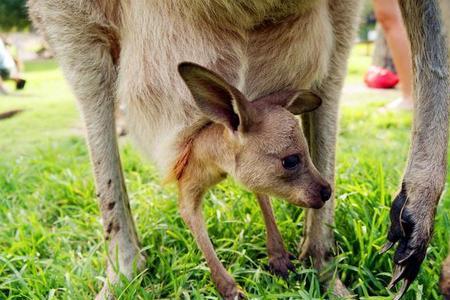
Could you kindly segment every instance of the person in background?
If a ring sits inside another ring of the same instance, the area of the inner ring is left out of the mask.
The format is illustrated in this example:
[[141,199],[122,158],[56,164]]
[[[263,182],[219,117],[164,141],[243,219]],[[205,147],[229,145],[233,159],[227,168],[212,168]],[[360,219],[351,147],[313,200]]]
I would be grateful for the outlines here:
[[410,45],[405,27],[403,21],[399,5],[398,0],[373,0],[374,12],[377,20],[383,29],[387,44],[388,44],[397,73],[400,80],[400,88],[402,93],[402,97],[390,103],[385,107],[388,109],[400,109],[413,110],[412,83],[412,59]]
[[11,80],[15,81],[16,85],[16,89],[20,90],[24,88],[26,82],[20,75],[16,64],[12,56],[8,50],[2,38],[0,38],[0,94],[8,94],[8,90],[4,82],[6,80]]

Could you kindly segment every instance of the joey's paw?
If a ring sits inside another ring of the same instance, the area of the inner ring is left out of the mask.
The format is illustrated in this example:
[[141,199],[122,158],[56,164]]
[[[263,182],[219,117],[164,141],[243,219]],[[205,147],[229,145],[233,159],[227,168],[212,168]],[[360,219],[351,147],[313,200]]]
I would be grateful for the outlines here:
[[334,296],[339,298],[340,299],[356,299],[356,295],[352,294],[342,282],[339,278],[334,278],[336,279],[332,280],[328,283],[328,288],[331,288]]
[[222,296],[224,300],[235,300],[246,299],[246,297],[244,291],[235,282],[231,277],[224,277],[226,278],[221,278],[217,280],[215,280],[216,286],[217,289]]
[[95,300],[113,300],[114,298],[113,294],[110,292],[109,287],[107,283],[105,283],[101,291],[96,295]]
[[[382,254],[398,243],[394,256],[395,269],[391,281],[388,286],[389,290],[398,283],[403,280],[402,285],[398,293],[394,299],[398,300],[404,295],[411,284],[417,276],[421,265],[425,257],[428,244],[431,238],[434,219],[434,207],[429,207],[425,205],[428,199],[417,199],[413,202],[409,196],[404,186],[393,202],[390,213],[391,224],[388,235],[388,242],[381,251]],[[424,195],[429,196],[429,194]]]
[[247,299],[244,292],[238,285],[233,285],[235,286],[230,286],[224,293],[220,293],[222,294],[224,299],[227,300],[240,300]]
[[289,276],[289,271],[296,272],[296,267],[292,264],[291,260],[295,259],[294,255],[286,251],[282,251],[284,252],[269,255],[269,269],[272,274],[279,276],[285,279]]

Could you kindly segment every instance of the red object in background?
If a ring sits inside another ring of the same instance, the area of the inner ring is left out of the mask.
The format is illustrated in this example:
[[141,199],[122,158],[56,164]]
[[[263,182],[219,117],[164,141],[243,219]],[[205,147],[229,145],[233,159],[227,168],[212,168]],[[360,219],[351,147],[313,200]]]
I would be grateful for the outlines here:
[[368,70],[364,77],[364,81],[368,87],[375,88],[380,88],[385,89],[394,88],[399,81],[399,79],[397,75],[391,71],[387,69],[381,67],[375,66],[371,66]]

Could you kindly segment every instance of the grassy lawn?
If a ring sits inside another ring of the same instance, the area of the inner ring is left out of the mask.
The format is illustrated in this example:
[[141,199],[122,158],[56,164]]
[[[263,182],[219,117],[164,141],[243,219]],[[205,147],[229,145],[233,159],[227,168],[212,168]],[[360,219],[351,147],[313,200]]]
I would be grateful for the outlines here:
[[[0,299],[92,299],[104,281],[105,247],[88,156],[74,99],[54,61],[37,61],[26,64],[28,85],[24,91],[0,98],[0,112],[23,107],[24,112],[11,119],[0,121]],[[337,270],[348,287],[362,299],[392,299],[392,294],[385,289],[392,270],[392,253],[382,256],[377,253],[384,243],[389,223],[389,207],[403,170],[409,143],[410,113],[381,113],[378,108],[399,95],[396,91],[381,92],[355,88],[361,81],[362,75],[370,61],[363,46],[354,50],[349,67],[348,87],[343,95],[337,161],[337,204],[335,233],[337,241]],[[154,168],[140,159],[136,152],[124,138],[121,142],[121,151],[132,208],[143,247],[148,257],[146,272],[140,274],[123,289],[116,291],[119,299],[216,299],[218,295],[210,279],[210,273],[191,235],[178,214],[175,188],[170,186],[162,187]],[[265,231],[262,219],[253,196],[228,179],[207,194],[204,210],[211,238],[222,261],[250,298],[267,299],[328,299],[329,295],[320,291],[317,272],[295,261],[298,274],[292,274],[287,281],[275,277],[266,272]],[[438,299],[438,284],[441,261],[446,257],[450,235],[450,199],[446,193],[439,206],[433,240],[418,278],[404,299]],[[274,201],[275,211],[280,230],[290,251],[296,253],[304,226],[304,210],[280,201]]]

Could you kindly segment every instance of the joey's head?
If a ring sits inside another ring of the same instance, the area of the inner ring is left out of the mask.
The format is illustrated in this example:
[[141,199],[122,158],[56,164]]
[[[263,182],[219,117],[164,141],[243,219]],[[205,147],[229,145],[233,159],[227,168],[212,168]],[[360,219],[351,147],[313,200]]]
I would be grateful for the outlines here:
[[296,115],[312,111],[319,107],[321,103],[321,99],[310,91],[302,90],[283,90],[266,95],[249,102],[242,93],[214,72],[192,63],[181,63],[179,67],[179,72],[192,94],[198,109],[212,122],[222,125],[224,129],[224,142],[229,145],[232,161],[225,164],[232,167],[226,171],[253,192],[267,194],[283,198],[296,205],[306,207],[321,208],[331,195],[331,188],[329,184],[319,173],[313,164],[310,157],[307,143],[301,129]]

